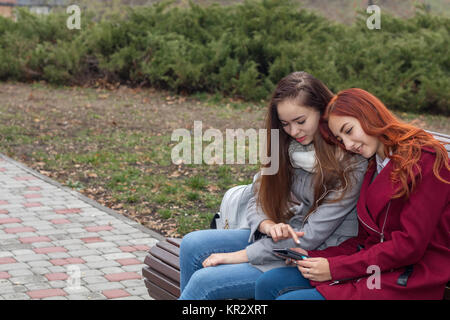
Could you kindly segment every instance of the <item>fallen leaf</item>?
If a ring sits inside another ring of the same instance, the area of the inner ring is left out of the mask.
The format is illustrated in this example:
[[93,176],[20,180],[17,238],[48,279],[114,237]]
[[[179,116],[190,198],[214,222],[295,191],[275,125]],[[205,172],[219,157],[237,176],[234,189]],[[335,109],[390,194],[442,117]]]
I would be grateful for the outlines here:
[[213,192],[219,191],[220,189],[218,186],[214,185],[208,185],[207,187],[208,191]]
[[170,175],[168,176],[171,177],[179,177],[180,175],[181,174],[177,171],[175,171]]

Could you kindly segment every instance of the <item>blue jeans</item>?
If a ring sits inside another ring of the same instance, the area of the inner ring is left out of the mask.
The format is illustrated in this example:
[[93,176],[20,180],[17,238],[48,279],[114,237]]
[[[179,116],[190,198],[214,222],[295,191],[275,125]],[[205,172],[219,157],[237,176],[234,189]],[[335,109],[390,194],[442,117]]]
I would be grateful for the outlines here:
[[205,259],[213,253],[233,252],[245,249],[249,243],[250,230],[203,230],[190,233],[183,238],[180,248],[180,285],[181,293],[180,300],[199,300],[236,299],[240,298],[245,299],[254,299],[255,285],[256,281],[262,272],[248,263],[218,265],[218,266],[203,268],[202,263]]
[[315,289],[310,285],[309,280],[305,279],[296,267],[284,267],[270,270],[262,274],[262,276],[257,280],[255,288],[255,299],[258,300],[324,300],[326,299]]

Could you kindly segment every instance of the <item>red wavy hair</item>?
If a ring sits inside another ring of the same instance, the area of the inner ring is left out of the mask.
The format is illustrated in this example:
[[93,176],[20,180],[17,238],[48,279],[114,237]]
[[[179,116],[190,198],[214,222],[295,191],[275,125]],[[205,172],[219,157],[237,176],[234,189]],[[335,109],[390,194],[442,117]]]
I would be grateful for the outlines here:
[[[408,197],[413,191],[417,183],[414,172],[419,172],[419,180],[421,176],[421,170],[418,164],[421,157],[421,151],[424,146],[433,149],[436,153],[436,158],[433,167],[433,173],[439,180],[450,185],[450,182],[443,179],[438,172],[444,167],[450,171],[449,157],[447,151],[443,145],[430,134],[424,130],[403,122],[394,116],[378,98],[364,90],[356,88],[352,88],[341,91],[330,100],[325,113],[324,118],[328,121],[330,115],[355,117],[359,121],[364,132],[369,135],[377,137],[384,146],[384,151],[393,162],[393,170],[391,174],[391,179],[394,184],[400,182],[400,188],[393,198]],[[327,141],[343,146],[334,136],[328,126],[321,126],[321,133]],[[374,165],[374,160],[372,159],[370,165]]]

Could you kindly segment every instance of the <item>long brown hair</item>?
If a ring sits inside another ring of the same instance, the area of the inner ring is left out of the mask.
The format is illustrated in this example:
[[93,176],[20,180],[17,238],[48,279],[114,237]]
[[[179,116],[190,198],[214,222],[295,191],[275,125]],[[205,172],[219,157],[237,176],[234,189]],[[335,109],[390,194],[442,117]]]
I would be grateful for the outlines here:
[[[328,119],[330,115],[354,117],[359,121],[363,130],[367,135],[374,136],[384,145],[384,151],[393,162],[393,170],[390,178],[393,183],[400,182],[400,186],[393,198],[408,197],[414,189],[417,183],[414,172],[416,169],[420,177],[420,168],[418,164],[421,157],[421,149],[426,146],[432,149],[436,152],[436,159],[433,166],[433,173],[439,180],[445,183],[450,183],[442,178],[439,173],[443,166],[450,170],[449,160],[447,151],[443,145],[430,134],[421,129],[402,122],[393,115],[380,100],[368,92],[358,88],[351,88],[340,92],[332,99],[326,111],[325,118]],[[328,138],[335,143],[340,144],[340,142],[331,135]],[[373,158],[370,165],[374,165]]]
[[[274,175],[261,175],[259,179],[258,202],[266,216],[275,222],[286,222],[292,215],[289,209],[294,200],[291,196],[291,190],[294,170],[290,161],[288,147],[293,138],[285,132],[278,117],[277,106],[288,98],[300,106],[309,107],[319,111],[321,116],[324,114],[327,105],[334,95],[322,82],[305,72],[294,72],[280,80],[271,98],[266,116],[267,142],[267,154],[270,158],[271,143],[277,143],[279,150],[279,169]],[[324,193],[338,185],[346,187],[348,179],[344,164],[343,158],[349,158],[348,154],[344,152],[337,146],[326,142],[320,134],[321,129],[316,132],[314,142],[316,157],[319,161],[316,163],[314,179],[314,201],[305,219],[324,201]],[[276,128],[279,132],[279,141],[270,141],[270,132]],[[320,120],[319,127],[326,126],[324,121]],[[341,162],[336,158],[341,154]],[[269,163],[262,167],[270,167]],[[340,200],[344,194],[342,196],[334,201]]]

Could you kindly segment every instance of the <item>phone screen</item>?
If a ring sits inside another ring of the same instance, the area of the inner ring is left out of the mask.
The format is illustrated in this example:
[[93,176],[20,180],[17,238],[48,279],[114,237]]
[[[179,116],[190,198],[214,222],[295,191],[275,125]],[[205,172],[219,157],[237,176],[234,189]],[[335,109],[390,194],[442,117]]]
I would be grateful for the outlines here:
[[273,249],[273,252],[278,255],[287,258],[289,258],[297,260],[302,260],[308,258],[310,258],[309,257],[305,255],[287,248],[285,249]]

